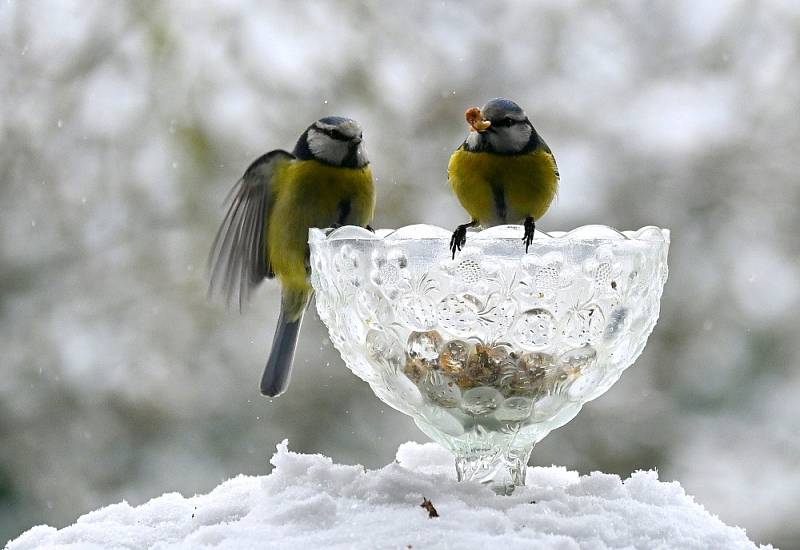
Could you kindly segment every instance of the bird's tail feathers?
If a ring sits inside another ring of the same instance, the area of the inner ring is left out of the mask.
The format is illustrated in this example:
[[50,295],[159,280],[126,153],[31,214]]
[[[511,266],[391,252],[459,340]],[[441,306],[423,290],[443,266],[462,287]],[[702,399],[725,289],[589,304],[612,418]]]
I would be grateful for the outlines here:
[[310,297],[308,293],[284,292],[282,300],[280,313],[269,357],[261,380],[260,389],[262,394],[272,397],[278,396],[286,390],[290,380],[291,370],[303,316]]

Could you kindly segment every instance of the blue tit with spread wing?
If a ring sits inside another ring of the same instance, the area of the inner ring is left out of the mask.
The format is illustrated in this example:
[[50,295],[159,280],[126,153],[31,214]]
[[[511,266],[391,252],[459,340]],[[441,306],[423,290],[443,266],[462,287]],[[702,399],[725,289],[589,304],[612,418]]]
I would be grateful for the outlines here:
[[466,244],[467,228],[479,226],[487,227],[504,224],[524,224],[524,241],[526,252],[533,240],[536,221],[544,215],[557,193],[560,177],[553,153],[535,129],[523,109],[513,101],[503,98],[489,100],[482,109],[470,108],[465,115],[471,131],[462,145],[451,155],[448,167],[448,179],[454,193],[471,218],[470,222],[458,226],[452,236],[450,246],[453,256]]
[[311,296],[308,232],[311,227],[327,228],[345,225],[368,226],[373,216],[375,197],[372,173],[362,139],[362,127],[352,119],[331,116],[323,118],[310,125],[300,137],[292,153],[276,150],[266,153],[251,164],[231,192],[231,203],[214,240],[209,260],[211,276],[210,292],[221,291],[230,303],[237,300],[241,309],[254,289],[265,279],[277,278],[281,285],[281,307],[270,353],[259,387],[264,395],[276,396],[284,392],[288,385],[302,319]]

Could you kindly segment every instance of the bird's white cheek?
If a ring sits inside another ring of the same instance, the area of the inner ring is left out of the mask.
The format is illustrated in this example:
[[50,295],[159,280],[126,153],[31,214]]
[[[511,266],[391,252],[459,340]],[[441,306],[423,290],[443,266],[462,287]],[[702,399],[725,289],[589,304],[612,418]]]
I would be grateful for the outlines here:
[[319,157],[323,156],[323,153],[329,146],[330,139],[323,134],[316,132],[310,132],[308,138],[308,142],[309,148],[315,157]]
[[334,164],[338,164],[342,162],[348,153],[347,143],[340,141],[331,139],[323,134],[314,132],[309,134],[308,139],[309,148],[314,156]]
[[531,135],[531,129],[528,125],[518,124],[512,129],[511,136],[511,146],[512,150],[517,151],[522,150],[529,142]]
[[529,142],[531,134],[530,126],[518,124],[511,128],[506,129],[490,136],[490,140],[492,145],[495,150],[504,153],[514,153],[522,150]]

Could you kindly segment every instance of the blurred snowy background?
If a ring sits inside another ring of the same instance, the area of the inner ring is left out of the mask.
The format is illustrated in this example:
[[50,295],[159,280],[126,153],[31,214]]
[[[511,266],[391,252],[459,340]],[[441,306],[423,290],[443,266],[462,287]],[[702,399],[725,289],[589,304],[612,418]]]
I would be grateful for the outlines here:
[[290,394],[273,401],[259,396],[257,384],[276,320],[277,286],[265,284],[244,316],[206,301],[205,257],[222,213],[221,199],[253,158],[274,147],[289,148],[311,120],[332,113],[361,120],[378,184],[377,228],[425,222],[451,227],[465,218],[445,183],[446,159],[465,136],[464,109],[501,94],[520,101],[557,156],[563,177],[559,200],[539,225],[545,231],[598,222],[630,230],[650,223],[672,228],[671,270],[659,323],[641,359],[612,390],[538,445],[532,463],[627,474],[656,466],[664,479],[675,479],[725,522],[745,527],[753,539],[791,549],[800,539],[800,398],[798,311],[800,299],[800,182],[796,158],[800,145],[800,5],[795,2],[596,1],[409,3],[210,1],[7,1],[0,8],[0,542],[37,523],[63,526],[90,509],[124,499],[135,505],[169,490],[203,492],[236,473],[266,473],[275,443],[288,436],[293,450],[326,453],[341,462],[380,466],[392,460],[399,442],[425,439],[410,420],[379,402],[366,385],[346,370],[314,314],[307,319]]

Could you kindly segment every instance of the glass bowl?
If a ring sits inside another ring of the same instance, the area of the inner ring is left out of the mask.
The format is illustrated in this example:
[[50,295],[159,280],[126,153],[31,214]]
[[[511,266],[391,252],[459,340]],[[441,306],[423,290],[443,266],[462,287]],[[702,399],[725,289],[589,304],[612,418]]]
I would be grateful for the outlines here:
[[656,323],[667,270],[669,231],[653,227],[623,232],[604,226],[583,226],[567,233],[538,233],[526,255],[521,226],[500,226],[468,234],[467,245],[453,258],[449,249],[451,230],[427,225],[414,225],[395,230],[370,231],[349,225],[330,232],[312,228],[309,235],[311,275],[318,313],[347,366],[370,385],[375,394],[388,405],[412,417],[421,431],[454,453],[459,480],[478,480],[505,495],[524,482],[527,463],[534,445],[552,431],[574,418],[584,404],[606,392],[638,357]]

